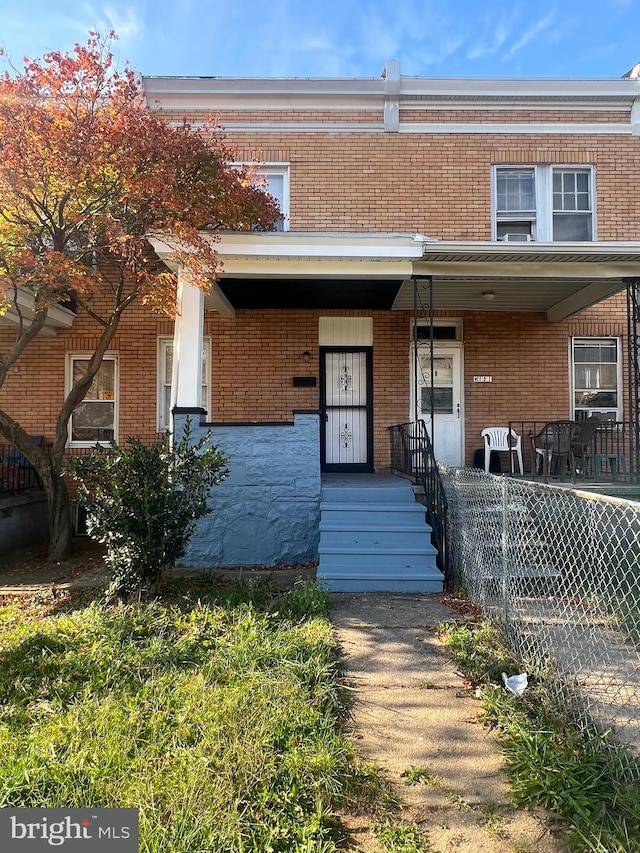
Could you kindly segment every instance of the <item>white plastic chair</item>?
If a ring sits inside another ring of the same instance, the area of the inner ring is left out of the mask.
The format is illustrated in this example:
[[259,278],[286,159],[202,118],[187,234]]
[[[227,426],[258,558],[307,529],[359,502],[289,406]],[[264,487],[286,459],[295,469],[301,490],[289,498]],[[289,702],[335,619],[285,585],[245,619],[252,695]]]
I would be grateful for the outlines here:
[[521,436],[517,435],[515,430],[502,427],[490,427],[482,430],[481,435],[484,440],[485,473],[489,473],[490,467],[490,454],[494,451],[501,451],[508,452],[517,456],[520,471],[520,475],[523,475],[523,462],[521,444]]

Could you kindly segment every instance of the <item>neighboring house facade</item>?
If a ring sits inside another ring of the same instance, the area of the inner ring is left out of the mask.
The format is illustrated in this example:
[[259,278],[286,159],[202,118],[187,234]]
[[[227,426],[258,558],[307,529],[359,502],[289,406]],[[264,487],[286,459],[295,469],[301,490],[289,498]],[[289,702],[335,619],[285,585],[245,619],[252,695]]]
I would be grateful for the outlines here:
[[[231,477],[220,489],[220,504],[194,541],[189,560],[196,566],[312,561],[317,555],[321,473],[367,473],[390,468],[388,427],[418,418],[427,421],[438,460],[448,465],[471,465],[483,427],[519,421],[585,417],[599,411],[617,420],[629,419],[627,284],[640,279],[640,85],[638,80],[505,80],[402,77],[398,63],[391,60],[380,78],[311,80],[303,79],[143,78],[148,103],[171,121],[196,123],[213,112],[242,163],[259,163],[269,191],[280,200],[283,217],[277,232],[220,234],[218,246],[223,272],[206,297],[179,278],[180,314],[175,325],[136,306],[125,316],[89,398],[72,417],[69,452],[82,452],[97,440],[135,436],[150,442],[190,414],[213,426],[215,439],[232,456]],[[36,345],[0,394],[11,397],[11,412],[35,434],[51,431],[63,392],[96,340],[90,319],[64,315]],[[171,247],[156,241],[155,251],[169,262]]]

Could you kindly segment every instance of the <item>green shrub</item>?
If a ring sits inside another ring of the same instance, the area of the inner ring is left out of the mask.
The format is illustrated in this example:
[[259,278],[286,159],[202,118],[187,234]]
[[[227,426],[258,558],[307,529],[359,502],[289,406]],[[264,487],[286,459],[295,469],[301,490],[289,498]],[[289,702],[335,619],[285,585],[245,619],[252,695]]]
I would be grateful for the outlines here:
[[111,572],[109,598],[125,598],[145,587],[152,588],[171,565],[182,556],[195,529],[195,521],[211,511],[207,503],[210,488],[224,479],[228,472],[225,466],[228,460],[215,445],[208,446],[211,437],[209,432],[195,444],[191,443],[191,426],[188,420],[182,438],[171,446],[168,441],[155,443],[147,448],[136,438],[128,438],[126,448],[113,443],[107,447],[98,445],[90,456],[71,459],[67,473],[80,483],[77,500],[87,511],[87,528],[89,535],[106,547],[106,562]]

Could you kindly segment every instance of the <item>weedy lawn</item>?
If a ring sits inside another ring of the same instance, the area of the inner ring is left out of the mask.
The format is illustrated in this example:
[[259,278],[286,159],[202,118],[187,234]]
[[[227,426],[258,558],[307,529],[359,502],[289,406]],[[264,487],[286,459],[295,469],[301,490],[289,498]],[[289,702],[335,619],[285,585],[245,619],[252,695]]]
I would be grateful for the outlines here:
[[138,807],[140,811],[140,852],[144,853],[208,851],[278,853],[331,853],[343,835],[334,812],[378,783],[370,768],[360,767],[354,748],[341,727],[347,713],[333,634],[326,618],[327,595],[314,586],[298,587],[277,600],[258,588],[210,591],[211,587],[194,585],[150,603],[111,608],[68,600],[56,603],[5,599],[0,608],[0,807]]
[[528,689],[519,700],[501,686],[501,671],[517,672],[520,668],[508,647],[501,627],[487,620],[469,625],[443,624],[437,629],[441,639],[472,685],[481,685],[486,721],[497,733],[511,785],[512,798],[515,804],[532,807],[541,807],[561,820],[567,849],[579,853],[640,853],[640,784],[637,764],[632,768],[632,760],[610,742],[608,733],[585,732],[551,692],[543,677],[531,677]]

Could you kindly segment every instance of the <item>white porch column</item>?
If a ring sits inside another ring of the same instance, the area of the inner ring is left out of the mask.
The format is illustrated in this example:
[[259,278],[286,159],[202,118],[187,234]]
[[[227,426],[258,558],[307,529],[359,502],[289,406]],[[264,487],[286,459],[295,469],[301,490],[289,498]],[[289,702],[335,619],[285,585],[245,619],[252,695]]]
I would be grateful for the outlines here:
[[176,407],[183,409],[196,409],[202,407],[202,374],[203,340],[204,296],[203,291],[192,285],[181,267],[178,273],[177,304],[177,315],[175,320],[171,395],[171,411]]

